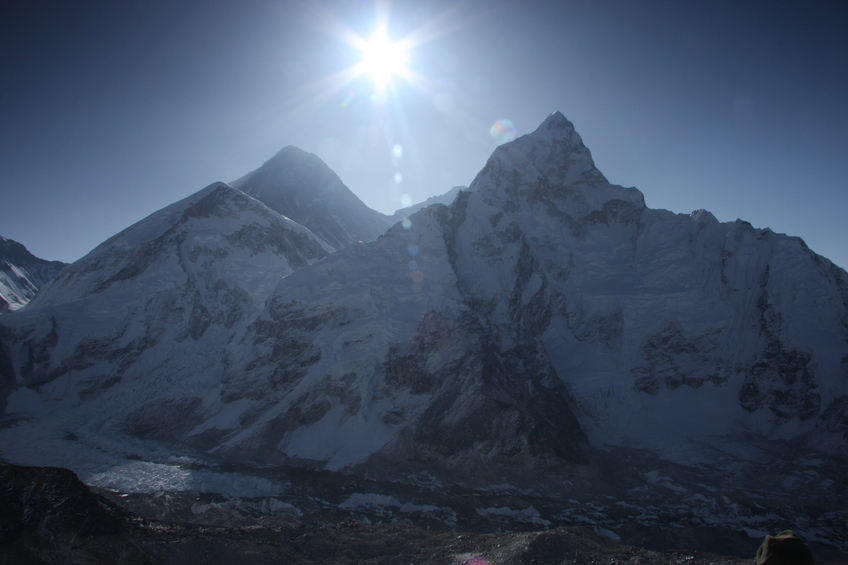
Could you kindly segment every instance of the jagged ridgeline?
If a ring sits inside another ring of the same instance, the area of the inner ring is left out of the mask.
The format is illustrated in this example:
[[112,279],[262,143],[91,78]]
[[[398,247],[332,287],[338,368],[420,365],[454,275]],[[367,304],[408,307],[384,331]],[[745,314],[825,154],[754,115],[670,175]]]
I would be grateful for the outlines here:
[[[0,317],[3,425],[0,436],[3,457],[14,463],[67,465],[88,481],[125,488],[214,490],[218,482],[193,470],[199,465],[237,465],[242,474],[274,464],[436,489],[514,493],[539,525],[588,521],[625,540],[639,540],[634,516],[658,528],[705,527],[760,535],[763,524],[806,528],[824,542],[846,544],[833,524],[845,523],[848,440],[848,285],[846,272],[807,248],[802,240],[740,222],[721,223],[703,209],[687,215],[646,208],[641,191],[608,183],[570,122],[556,111],[532,133],[497,148],[475,180],[448,205],[434,204],[393,225],[360,202],[318,158],[290,147],[232,185],[217,183],[117,234],[57,276],[25,309]],[[256,495],[255,482],[234,487],[234,495]]]
[[57,261],[49,261],[36,257],[31,253],[20,243],[0,236],[0,313],[17,310],[26,305],[37,293],[38,289],[59,273],[67,264]]

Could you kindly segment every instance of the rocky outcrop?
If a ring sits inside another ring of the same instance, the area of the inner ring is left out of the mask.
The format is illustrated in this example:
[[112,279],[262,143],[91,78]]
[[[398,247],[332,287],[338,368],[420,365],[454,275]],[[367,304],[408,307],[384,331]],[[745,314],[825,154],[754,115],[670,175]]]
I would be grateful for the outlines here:
[[662,564],[742,565],[746,560],[690,551],[654,552],[639,548],[624,546],[584,528],[559,528],[544,532],[478,534],[444,530],[429,531],[406,525],[369,525],[351,522],[325,527],[299,525],[283,527],[200,527],[148,521],[132,516],[104,498],[92,493],[67,470],[1,465],[0,475],[0,561],[10,564],[56,565],[70,562],[94,565],[116,563],[161,565],[187,563],[263,565],[282,562],[296,564],[400,563],[411,560],[424,564],[494,562],[505,564],[580,562],[607,564],[641,561]]

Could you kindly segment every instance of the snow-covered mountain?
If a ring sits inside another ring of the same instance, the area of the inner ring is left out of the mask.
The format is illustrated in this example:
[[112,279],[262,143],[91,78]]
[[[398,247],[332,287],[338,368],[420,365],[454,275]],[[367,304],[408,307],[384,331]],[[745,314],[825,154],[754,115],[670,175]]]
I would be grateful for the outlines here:
[[231,183],[235,187],[259,200],[272,209],[306,227],[323,240],[337,250],[359,241],[373,241],[388,228],[387,220],[384,216],[369,208],[347,188],[335,173],[315,155],[288,145],[258,169]]
[[[14,463],[68,465],[92,483],[139,490],[225,488],[230,495],[255,496],[286,490],[260,472],[270,464],[326,471],[420,489],[465,488],[464,504],[490,504],[475,511],[486,520],[527,520],[537,525],[583,521],[632,541],[641,535],[632,522],[745,531],[760,539],[766,524],[799,528],[835,544],[848,507],[848,274],[808,249],[802,240],[740,222],[721,223],[705,210],[687,215],[648,209],[639,190],[610,184],[597,169],[572,124],[556,111],[532,133],[499,147],[467,190],[450,203],[421,209],[371,243],[354,243],[354,221],[342,216],[349,203],[340,180],[309,156],[291,147],[237,183],[260,200],[226,184],[214,185],[113,237],[46,286],[25,310],[0,317],[0,391],[9,398],[0,432],[1,455]],[[431,506],[456,527],[458,510],[434,506],[431,499],[415,507]],[[217,475],[217,465],[234,466],[252,478]],[[366,492],[354,506],[398,499]]]
[[450,207],[432,207],[410,217],[410,229],[397,225],[373,245],[345,250],[282,281],[258,318],[241,331],[228,351],[220,407],[252,397],[251,416],[230,421],[220,450],[235,449],[241,458],[267,453],[310,460],[334,470],[378,458],[381,466],[417,457],[450,470],[479,460],[511,462],[520,467],[531,461],[585,462],[586,446],[620,445],[655,451],[683,464],[712,459],[704,448],[714,440],[719,451],[730,442],[802,440],[825,451],[844,447],[848,424],[848,289],[845,272],[809,250],[800,239],[755,229],[743,221],[723,224],[703,210],[687,216],[646,208],[640,191],[607,183],[569,122],[555,113],[534,133],[499,148],[472,184]]
[[109,239],[47,284],[27,308],[9,319],[0,330],[6,357],[14,364],[14,373],[2,375],[6,391],[18,387],[15,398],[26,403],[37,398],[46,411],[63,408],[82,417],[104,396],[105,416],[132,412],[134,403],[174,393],[167,387],[204,387],[191,379],[206,379],[220,369],[220,358],[233,326],[254,314],[281,278],[327,255],[333,249],[304,228],[229,185],[217,183],[154,214]]
[[0,313],[17,310],[26,305],[35,295],[38,289],[60,272],[68,264],[58,261],[49,261],[35,257],[21,244],[13,240],[0,236]]
[[387,218],[391,225],[399,222],[420,210],[434,204],[441,204],[448,205],[452,203],[460,191],[468,189],[464,186],[455,186],[445,193],[427,198],[425,201],[406,207],[396,210],[392,215]]

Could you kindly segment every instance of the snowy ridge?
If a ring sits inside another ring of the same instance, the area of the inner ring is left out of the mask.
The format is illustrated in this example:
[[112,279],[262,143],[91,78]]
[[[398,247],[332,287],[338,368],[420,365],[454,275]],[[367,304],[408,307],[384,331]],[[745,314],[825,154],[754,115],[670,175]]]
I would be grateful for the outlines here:
[[[192,250],[176,260],[195,264],[202,255],[219,255],[228,251],[216,250],[223,238],[229,244],[244,245],[249,254],[239,264],[228,266],[236,276],[239,268],[251,268],[250,263],[263,261],[250,258],[265,253],[286,251],[289,244],[301,243],[313,257],[321,257],[333,249],[302,226],[278,214],[225,183],[215,183],[202,190],[153,214],[109,239],[79,261],[44,291],[32,308],[38,308],[76,300],[89,295],[100,294],[114,286],[113,292],[140,295],[169,283],[168,276],[184,277],[188,273],[164,272],[159,267],[156,274],[147,270],[159,261],[172,259],[173,245],[182,245]],[[305,265],[309,258],[293,255],[291,260],[298,267]],[[269,289],[258,288],[254,294],[261,304]],[[290,266],[282,265],[283,273],[288,274],[293,270]],[[215,256],[215,264],[222,258]],[[200,265],[209,265],[208,260]]]
[[[782,511],[802,525],[817,523],[804,505],[841,516],[848,502],[839,486],[848,476],[848,274],[808,249],[801,239],[754,228],[744,221],[721,223],[703,209],[688,215],[648,209],[639,190],[610,184],[598,170],[572,124],[556,111],[534,132],[498,148],[467,190],[460,190],[451,204],[425,207],[379,236],[366,230],[341,181],[315,158],[291,147],[237,183],[254,196],[220,182],[122,232],[62,273],[25,310],[0,318],[0,369],[10,425],[0,428],[1,456],[15,462],[63,464],[114,485],[121,479],[110,468],[155,470],[200,460],[256,469],[273,464],[325,470],[417,486],[418,477],[475,491],[505,484],[520,494],[509,506],[495,501],[478,506],[480,519],[551,523],[588,514],[587,510],[553,513],[567,499],[590,503],[612,517],[609,496],[633,506],[620,521],[591,518],[619,536],[633,519],[662,500],[682,522],[705,500],[718,501],[710,522],[731,528],[753,523],[757,503],[778,523]],[[721,496],[757,501],[737,512]],[[127,466],[127,457],[150,463]]]
[[428,198],[424,201],[417,204],[396,210],[388,219],[390,224],[394,224],[408,217],[414,213],[433,204],[439,204],[450,205],[456,197],[459,192],[468,188],[464,186],[455,186],[446,193]]
[[[824,449],[844,447],[846,387],[846,274],[808,250],[801,240],[756,229],[743,222],[721,224],[703,210],[688,216],[647,209],[639,191],[609,184],[597,170],[571,123],[556,112],[535,132],[499,148],[474,182],[449,208],[435,207],[412,216],[409,231],[397,225],[374,245],[354,251],[283,281],[260,317],[229,355],[235,376],[224,376],[234,398],[263,393],[268,411],[241,427],[225,446],[241,445],[240,458],[260,446],[289,458],[323,461],[331,469],[358,462],[373,454],[396,459],[399,452],[433,449],[447,456],[447,467],[497,438],[490,436],[457,448],[449,423],[492,392],[465,380],[456,388],[446,374],[470,376],[485,364],[481,337],[500,359],[519,355],[539,381],[527,374],[534,387],[564,385],[558,410],[574,410],[592,445],[633,445],[657,451],[678,462],[707,462],[703,441],[723,445],[748,436],[779,440],[813,438]],[[580,461],[580,432],[563,423],[574,435],[570,449],[549,448],[571,461]],[[459,390],[472,399],[434,412],[434,404]],[[416,345],[420,341],[443,359],[431,365]],[[369,444],[358,443],[350,434],[369,438]],[[392,383],[398,365],[405,378]],[[451,332],[451,344],[436,341]],[[284,350],[276,348],[281,339],[291,346]],[[509,431],[522,438],[522,425]],[[436,444],[421,444],[427,433]]]
[[[172,431],[144,427],[137,410],[169,415],[171,427],[181,425],[186,408],[199,406],[216,374],[220,374],[220,355],[236,324],[255,314],[280,278],[327,255],[331,248],[305,229],[230,186],[218,182],[124,230],[81,259],[46,286],[35,301],[0,328],[8,357],[17,372],[3,377],[20,387],[9,397],[7,413],[28,414],[57,413],[70,419],[60,425],[75,428],[82,419],[94,429],[100,426],[163,439],[174,436]],[[78,415],[76,406],[86,407]]]
[[24,246],[17,242],[0,236],[0,313],[18,310],[24,307],[35,295],[39,289],[51,279],[67,265],[59,261],[48,261],[35,257]]
[[336,250],[359,241],[372,241],[385,231],[388,226],[386,218],[363,203],[346,187],[335,173],[316,156],[292,146],[287,146],[260,168],[233,182],[232,185],[259,200],[272,209],[305,226]]

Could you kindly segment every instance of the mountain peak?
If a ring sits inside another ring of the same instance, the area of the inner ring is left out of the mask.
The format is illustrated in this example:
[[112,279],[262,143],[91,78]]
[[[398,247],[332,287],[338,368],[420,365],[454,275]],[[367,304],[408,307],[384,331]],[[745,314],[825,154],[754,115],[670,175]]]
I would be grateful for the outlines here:
[[582,139],[576,130],[572,122],[567,119],[561,112],[557,110],[547,116],[535,130],[529,134],[523,137],[528,138],[535,143],[551,143],[572,154],[580,154],[591,160],[591,156],[589,151],[583,143]]
[[308,152],[293,145],[287,145],[277,153],[263,165],[263,168],[269,166],[300,164],[323,169],[330,169],[317,155]]
[[67,265],[59,261],[49,261],[36,257],[22,244],[14,240],[0,236],[0,313],[20,309],[32,299],[37,291]]
[[[494,151],[487,166],[481,173],[483,179],[491,174],[503,176],[505,171],[511,171],[526,179],[546,178],[555,185],[564,186],[579,183],[595,185],[608,185],[607,180],[595,166],[591,154],[572,124],[560,111],[554,111],[532,132],[500,146]],[[498,186],[497,181],[490,186]]]
[[266,176],[288,176],[293,170],[308,171],[330,181],[338,176],[316,155],[293,145],[287,145],[280,150],[272,157],[264,162],[260,167],[229,183],[233,187],[244,191],[243,187],[255,183],[257,177]]
[[559,110],[555,110],[543,121],[537,129],[548,129],[573,130],[574,126]]
[[259,200],[273,210],[303,225],[324,241],[337,250],[358,241],[370,241],[375,239],[388,228],[388,222],[377,212],[367,207],[318,156],[289,144],[259,168],[230,184]]

